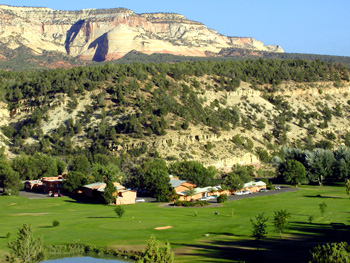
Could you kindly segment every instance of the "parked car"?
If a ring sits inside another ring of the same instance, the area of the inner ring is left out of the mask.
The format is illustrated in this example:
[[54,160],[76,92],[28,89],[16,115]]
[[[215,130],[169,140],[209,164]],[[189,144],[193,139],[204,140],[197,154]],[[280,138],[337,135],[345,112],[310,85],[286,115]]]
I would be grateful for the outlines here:
[[275,190],[280,190],[282,188],[279,186],[274,186],[275,188]]
[[258,191],[260,192],[266,192],[267,191],[266,188],[263,188]]
[[203,197],[198,200],[200,201],[207,201],[207,197]]
[[217,196],[215,195],[211,196],[206,197],[206,200],[212,200],[217,198]]
[[248,194],[252,194],[252,192],[248,190],[247,190],[243,191],[243,193],[244,195]]
[[136,199],[135,202],[138,203],[145,202],[145,199]]
[[234,195],[243,195],[243,192],[241,191],[237,191],[239,192],[235,192]]

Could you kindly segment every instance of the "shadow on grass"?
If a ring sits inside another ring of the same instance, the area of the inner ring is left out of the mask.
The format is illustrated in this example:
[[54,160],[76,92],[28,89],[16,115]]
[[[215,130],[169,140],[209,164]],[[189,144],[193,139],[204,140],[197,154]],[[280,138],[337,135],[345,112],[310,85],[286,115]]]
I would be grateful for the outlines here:
[[118,218],[116,216],[112,217],[112,216],[107,217],[109,216],[102,217],[104,216],[99,217],[95,216],[97,217],[88,217],[86,218],[95,219],[103,219],[114,218]]
[[[222,260],[232,261],[259,262],[270,262],[274,263],[285,262],[289,263],[302,262],[308,262],[310,255],[309,251],[320,243],[350,241],[350,235],[349,227],[342,223],[336,223],[326,224],[314,223],[310,224],[305,222],[294,221],[289,223],[289,230],[282,234],[282,239],[277,238],[275,239],[268,238],[258,242],[249,236],[242,236],[238,238],[230,233],[223,232],[219,233],[212,232],[211,234],[223,235],[221,240],[209,240],[205,241],[200,244],[179,244],[173,243],[173,245],[185,246],[187,248],[178,252],[176,256],[190,256],[201,257],[201,262],[214,262]],[[298,233],[291,235],[288,232]]]
[[224,232],[208,232],[208,234],[212,235],[216,235],[231,236],[238,236],[233,234],[232,233]]
[[54,228],[54,226],[39,226],[39,228],[44,228],[49,229],[50,228]]
[[82,204],[86,204],[97,205],[101,205],[101,203],[94,202],[87,200],[81,199],[77,200],[79,199],[75,199],[73,200],[64,200],[64,202],[79,204],[79,203]]
[[335,199],[345,199],[342,197],[327,196],[319,195],[303,195],[304,197],[319,198]]

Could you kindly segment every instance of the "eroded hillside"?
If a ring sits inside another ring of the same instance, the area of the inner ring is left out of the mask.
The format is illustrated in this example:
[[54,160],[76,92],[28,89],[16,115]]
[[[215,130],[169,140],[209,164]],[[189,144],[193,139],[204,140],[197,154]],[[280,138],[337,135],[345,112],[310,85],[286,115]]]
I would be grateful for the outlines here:
[[235,164],[258,164],[261,160],[266,161],[285,144],[306,148],[320,147],[327,148],[350,143],[349,122],[350,101],[349,96],[350,87],[347,67],[319,62],[295,60],[286,61],[268,60],[247,61],[242,62],[209,62],[161,64],[108,65],[99,67],[79,68],[32,73],[2,73],[3,106],[2,119],[3,142],[13,154],[39,151],[56,155],[67,155],[87,149],[92,152],[105,152],[136,158],[159,156],[170,162],[177,160],[198,160],[207,166],[212,165],[222,169],[228,168]]

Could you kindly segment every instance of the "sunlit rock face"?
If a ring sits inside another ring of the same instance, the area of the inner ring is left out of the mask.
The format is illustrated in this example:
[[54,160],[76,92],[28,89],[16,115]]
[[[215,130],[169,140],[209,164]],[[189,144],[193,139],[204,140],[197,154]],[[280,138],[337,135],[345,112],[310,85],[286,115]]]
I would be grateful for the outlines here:
[[253,38],[229,37],[219,34],[215,30],[209,29],[201,23],[189,20],[182,15],[166,13],[137,14],[130,10],[122,8],[110,9],[88,9],[76,11],[63,11],[46,8],[22,7],[15,7],[0,5],[0,42],[13,49],[23,46],[29,47],[35,53],[40,54],[44,51],[56,51],[87,60],[104,61],[117,59],[134,50],[147,54],[158,53],[164,53],[188,56],[205,56],[209,53],[213,54],[218,53],[224,48],[239,48],[262,51],[275,52],[284,52],[280,46],[267,46]]

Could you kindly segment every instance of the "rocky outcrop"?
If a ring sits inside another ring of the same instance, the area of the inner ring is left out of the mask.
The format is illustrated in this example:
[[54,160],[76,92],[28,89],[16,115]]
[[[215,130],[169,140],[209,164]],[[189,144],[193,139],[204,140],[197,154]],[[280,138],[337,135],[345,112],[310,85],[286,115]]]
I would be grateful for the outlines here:
[[159,13],[149,14],[137,14],[130,10],[122,8],[112,9],[89,9],[77,11],[62,11],[45,8],[15,7],[0,5],[0,42],[13,49],[23,46],[28,47],[40,55],[43,51],[56,51],[65,53],[72,56],[88,60],[102,61],[118,59],[133,50],[147,54],[158,53],[165,53],[189,56],[205,56],[209,53],[217,54],[224,48],[240,48],[254,50],[274,52],[284,52],[280,46],[266,46],[261,42],[252,38],[230,37],[219,34],[214,30],[208,28],[201,23],[189,20],[178,14]]

